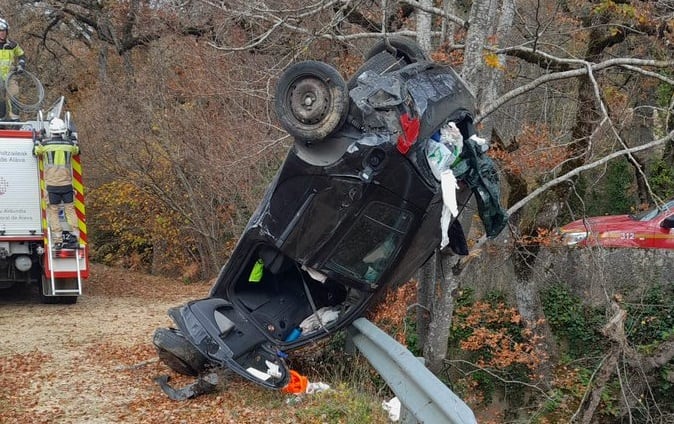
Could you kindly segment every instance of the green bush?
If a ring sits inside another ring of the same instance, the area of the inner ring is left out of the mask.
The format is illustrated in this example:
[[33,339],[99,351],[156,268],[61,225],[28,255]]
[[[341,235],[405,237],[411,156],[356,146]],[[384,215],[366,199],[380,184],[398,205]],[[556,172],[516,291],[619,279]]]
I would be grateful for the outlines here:
[[560,284],[552,287],[542,293],[542,302],[546,318],[554,335],[562,342],[566,342],[568,353],[574,359],[602,353],[604,339],[599,332],[605,318],[604,312],[583,304],[580,298],[571,293],[568,288]]
[[605,176],[592,188],[588,201],[586,203],[588,216],[596,216],[608,214],[621,214],[630,212],[635,203],[635,198],[629,194],[635,192],[632,188],[634,181],[633,168],[625,158],[620,158],[613,161],[608,164]]
[[627,305],[627,316],[625,325],[626,333],[629,341],[638,346],[648,347],[657,345],[673,336],[674,330],[674,289],[670,286],[659,285],[650,288],[645,292],[641,300],[637,303],[631,303]]
[[649,174],[649,183],[655,195],[656,195],[663,199],[667,199],[674,198],[674,169],[663,160],[659,160],[654,163]]

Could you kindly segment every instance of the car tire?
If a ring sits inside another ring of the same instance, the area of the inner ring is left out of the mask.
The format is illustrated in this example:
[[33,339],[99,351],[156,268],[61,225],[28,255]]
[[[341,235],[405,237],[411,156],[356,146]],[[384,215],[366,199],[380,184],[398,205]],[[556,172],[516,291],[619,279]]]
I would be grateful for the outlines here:
[[401,68],[400,64],[400,60],[388,52],[382,51],[370,58],[360,66],[348,82],[348,87],[349,91],[354,88],[357,84],[358,77],[368,71],[370,71],[378,74],[382,74],[398,70]]
[[378,54],[385,51],[388,52],[398,59],[401,59],[405,61],[405,65],[421,61],[425,61],[429,60],[426,54],[416,41],[410,38],[401,36],[393,36],[381,40],[374,45],[368,52],[365,57],[368,60]]
[[336,69],[326,63],[314,61],[305,61],[294,64],[283,72],[276,86],[275,110],[282,126],[295,139],[306,142],[317,142],[327,137],[341,127],[345,120],[348,113],[349,102],[346,82]]
[[153,338],[153,343],[156,347],[157,353],[161,361],[174,371],[180,374],[191,376],[196,376],[205,369],[207,361],[205,357],[187,340],[179,330],[171,328],[158,328],[155,332]]

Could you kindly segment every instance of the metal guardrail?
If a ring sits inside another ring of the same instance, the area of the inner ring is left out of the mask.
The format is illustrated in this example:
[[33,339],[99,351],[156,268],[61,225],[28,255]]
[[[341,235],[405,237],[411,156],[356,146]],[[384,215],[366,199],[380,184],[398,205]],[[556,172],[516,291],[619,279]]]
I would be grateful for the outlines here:
[[[359,318],[352,323],[348,330],[351,339],[355,345],[382,377],[401,402],[401,409],[407,413],[412,415],[417,422],[428,424],[477,424],[473,411],[454,393],[432,373],[407,349],[365,318]],[[407,423],[414,423],[407,418]],[[404,414],[401,410],[401,421]]]

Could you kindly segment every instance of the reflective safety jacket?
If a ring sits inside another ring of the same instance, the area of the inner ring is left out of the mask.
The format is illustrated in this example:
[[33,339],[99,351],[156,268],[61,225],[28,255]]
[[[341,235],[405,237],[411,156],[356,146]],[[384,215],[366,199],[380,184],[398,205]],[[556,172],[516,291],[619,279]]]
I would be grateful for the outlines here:
[[20,61],[25,61],[25,54],[22,48],[15,42],[11,40],[8,40],[4,43],[0,44],[0,77],[4,80],[15,65]]
[[46,140],[43,144],[36,144],[34,150],[35,156],[42,155],[44,170],[43,176],[48,190],[51,185],[52,187],[72,185],[72,167],[71,162],[72,156],[79,153],[79,147],[70,141],[62,138],[55,138],[50,140]]

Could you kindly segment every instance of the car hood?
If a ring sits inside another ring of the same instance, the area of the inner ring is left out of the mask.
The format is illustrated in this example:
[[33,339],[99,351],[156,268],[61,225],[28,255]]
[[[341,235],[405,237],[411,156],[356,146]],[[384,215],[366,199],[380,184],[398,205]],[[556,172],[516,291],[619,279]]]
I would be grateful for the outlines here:
[[560,229],[562,233],[577,232],[583,232],[588,231],[593,232],[608,231],[621,229],[628,225],[633,227],[635,220],[628,215],[617,215],[613,216],[594,217],[577,220],[565,225]]

